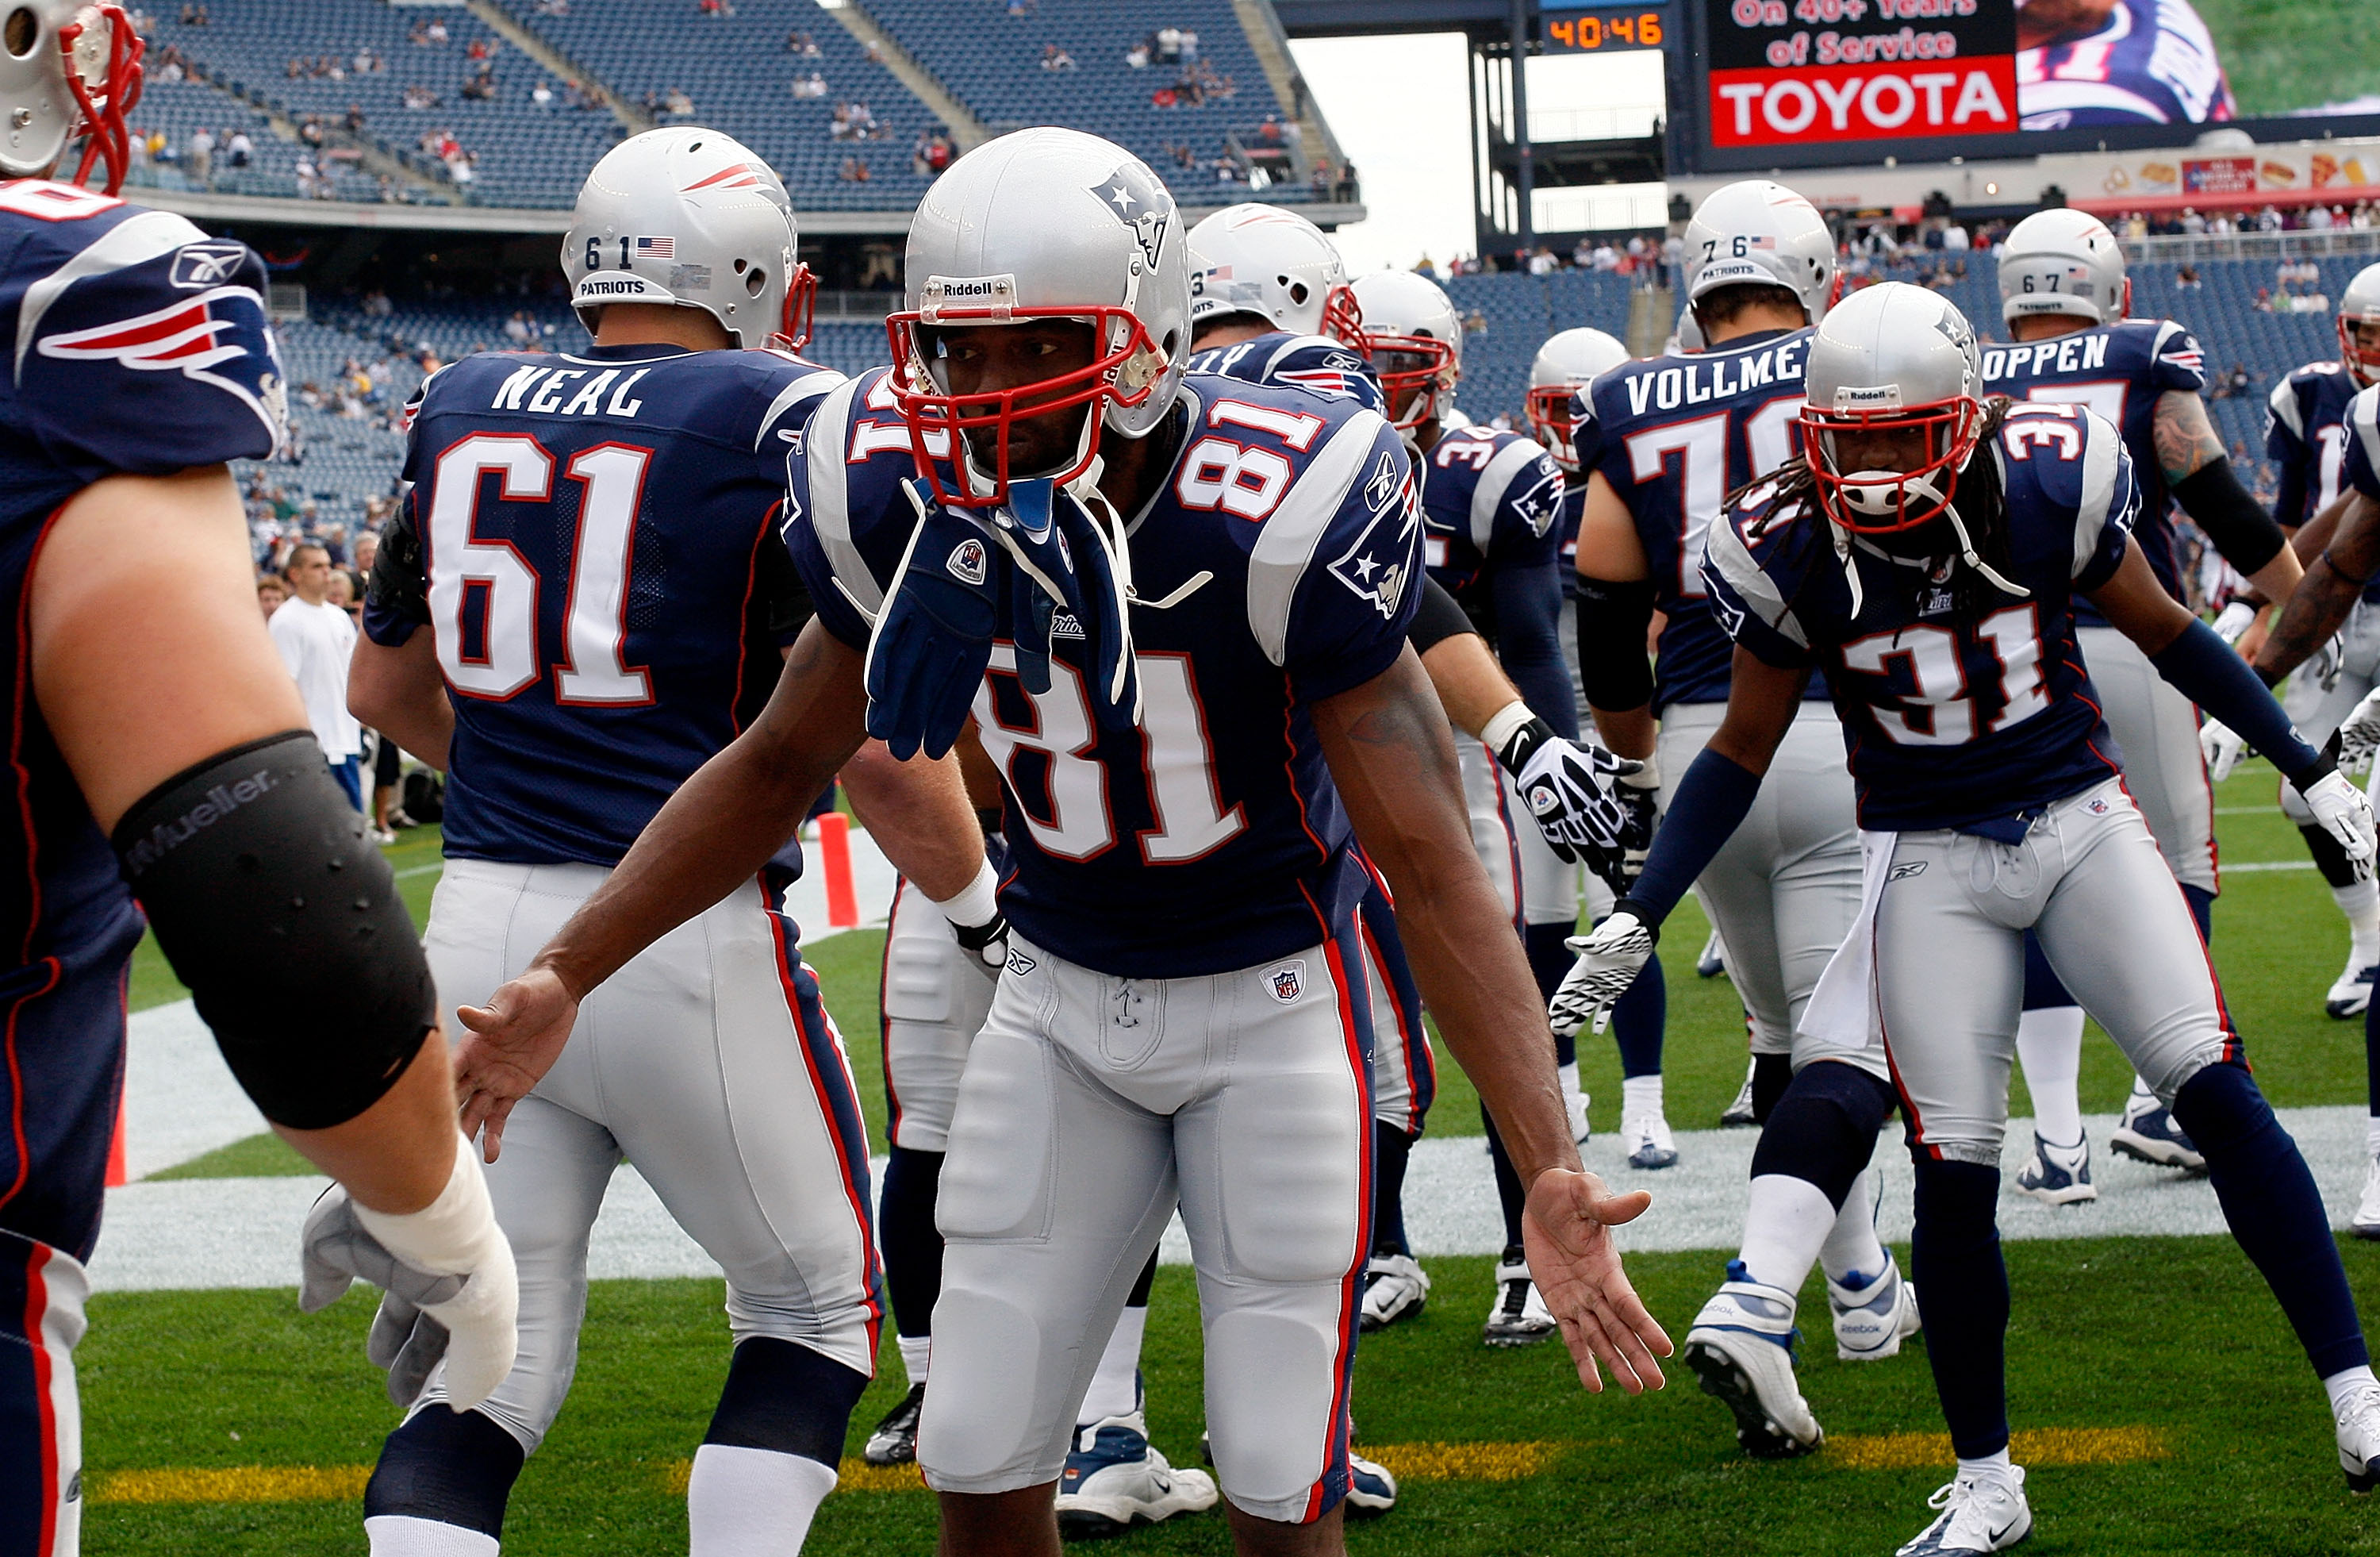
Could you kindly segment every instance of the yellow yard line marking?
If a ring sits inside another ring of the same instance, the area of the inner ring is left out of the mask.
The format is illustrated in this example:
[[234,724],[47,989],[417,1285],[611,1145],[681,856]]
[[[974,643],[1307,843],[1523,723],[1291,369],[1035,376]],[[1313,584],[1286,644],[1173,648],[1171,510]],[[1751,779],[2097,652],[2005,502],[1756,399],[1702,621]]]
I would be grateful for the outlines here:
[[176,1468],[113,1471],[91,1477],[91,1501],[98,1502],[149,1503],[238,1503],[359,1500],[371,1469],[365,1466],[290,1466],[207,1469]]
[[[2120,1464],[2171,1457],[2175,1450],[2166,1433],[2155,1428],[2139,1426],[2104,1429],[2051,1429],[2019,1430],[2012,1434],[2009,1453],[2015,1463],[2027,1466]],[[1948,1467],[1956,1460],[1948,1433],[1896,1433],[1875,1435],[1843,1435],[1828,1439],[1822,1452],[1826,1462],[1854,1469],[1901,1469]]]

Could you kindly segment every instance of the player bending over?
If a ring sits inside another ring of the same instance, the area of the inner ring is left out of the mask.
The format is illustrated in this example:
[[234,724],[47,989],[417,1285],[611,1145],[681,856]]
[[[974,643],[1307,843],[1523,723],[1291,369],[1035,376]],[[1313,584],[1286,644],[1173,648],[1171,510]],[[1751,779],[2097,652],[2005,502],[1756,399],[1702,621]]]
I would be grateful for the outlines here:
[[504,1067],[552,1054],[582,992],[753,869],[871,724],[894,755],[946,749],[971,714],[1007,788],[1009,960],[961,1082],[938,1195],[946,1259],[917,1460],[941,1496],[944,1551],[1056,1553],[1052,1497],[1098,1356],[1177,1202],[1189,1225],[1205,1319],[1208,1414],[1219,1478],[1243,1552],[1334,1551],[1347,1483],[1347,1390],[1369,1240],[1369,1003],[1355,946],[1359,835],[1406,903],[1401,924],[1418,981],[1528,1174],[1530,1253],[1588,1381],[1602,1362],[1631,1390],[1656,1382],[1667,1342],[1625,1282],[1607,1226],[1643,1209],[1579,1170],[1525,965],[1467,844],[1442,717],[1404,641],[1420,533],[1411,474],[1394,431],[1354,405],[1201,376],[1185,381],[1190,305],[1185,249],[1170,195],[1139,160],[1097,137],[1049,128],[1005,136],[965,156],[928,191],[909,237],[910,310],[894,316],[897,409],[920,456],[915,480],[836,500],[794,462],[788,540],[818,608],[765,714],[672,797],[609,882],[483,1014],[465,1062],[468,1119],[500,1121],[516,1093]]
[[1857,1042],[1879,1031],[1909,1122],[1915,1174],[1914,1274],[1925,1295],[1928,1356],[1959,1463],[1927,1527],[1900,1550],[1904,1557],[2003,1551],[2030,1531],[2022,1468],[2009,1462],[2003,1360],[2010,1295],[1994,1219],[2027,930],[2200,1147],[2234,1236],[2268,1281],[2332,1401],[2339,1462],[2356,1489],[2380,1482],[2380,1393],[2316,1185],[2250,1076],[2191,913],[2126,788],[2072,634],[2072,597],[2086,594],[2171,683],[2270,753],[2351,855],[2373,854],[2373,816],[2361,793],[2301,739],[2241,661],[2167,592],[2128,533],[2137,490],[2119,433],[2085,407],[1983,402],[1981,356],[1968,322],[1938,294],[1891,283],[1860,292],[1828,313],[1808,352],[1803,460],[1737,497],[1711,535],[1704,574],[1714,611],[1737,641],[1728,715],[1684,780],[1634,894],[1585,943],[1601,1006],[1643,961],[1665,914],[1750,810],[1814,670],[1826,672],[1858,788],[1865,870],[1861,919],[1823,978],[1805,1020],[1816,1035]]
[[514,1269],[472,1151],[459,1145],[431,978],[387,865],[335,783],[258,613],[245,518],[225,460],[268,457],[283,432],[284,385],[256,255],[185,220],[46,176],[77,137],[89,137],[78,178],[103,161],[111,191],[126,168],[124,115],[139,95],[140,43],[122,9],[37,0],[9,18],[11,138],[0,150],[0,223],[8,256],[0,288],[15,327],[16,368],[0,399],[8,497],[0,511],[0,580],[12,620],[8,674],[18,689],[0,918],[13,959],[4,975],[9,1063],[0,1070],[0,1107],[18,1125],[0,1134],[0,1557],[71,1557],[79,1549],[83,1485],[75,1366],[125,1057],[125,981],[145,914],[236,1076],[278,1134],[338,1182],[308,1220],[305,1306],[327,1304],[358,1273],[383,1284],[422,1324],[374,1336],[370,1353],[398,1384],[444,1356],[458,1395],[476,1400],[498,1384],[514,1358]]

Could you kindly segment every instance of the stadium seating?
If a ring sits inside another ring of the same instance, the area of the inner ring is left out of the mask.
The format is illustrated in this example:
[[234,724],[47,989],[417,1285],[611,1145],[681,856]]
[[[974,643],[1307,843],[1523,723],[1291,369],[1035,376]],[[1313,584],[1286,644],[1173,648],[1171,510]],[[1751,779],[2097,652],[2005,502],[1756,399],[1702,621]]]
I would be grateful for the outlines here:
[[1457,403],[1475,420],[1484,421],[1500,413],[1511,415],[1518,424],[1531,359],[1548,335],[1562,329],[1589,325],[1626,340],[1631,305],[1631,281],[1613,273],[1569,269],[1536,277],[1519,274],[1454,277],[1443,283],[1457,310],[1470,326],[1463,347],[1463,378]]
[[[1107,0],[1037,0],[1021,15],[1008,15],[1006,0],[857,0],[863,8],[949,91],[994,129],[1057,122],[1099,134],[1129,147],[1172,181],[1180,168],[1169,147],[1185,145],[1197,158],[1211,160],[1222,150],[1226,130],[1248,130],[1269,114],[1287,118],[1228,0],[1166,0],[1166,4],[1121,6]],[[1159,62],[1135,71],[1124,64],[1126,49],[1167,25],[1197,32],[1200,62],[1234,82],[1232,98],[1210,97],[1202,106],[1155,107],[1151,94],[1175,82],[1181,67]],[[1193,207],[1226,204],[1248,196],[1245,185],[1225,186],[1210,196],[1175,184],[1177,197]],[[1267,201],[1295,201],[1310,198],[1307,189],[1291,180],[1262,192]],[[1049,71],[1040,66],[1046,45],[1063,47],[1076,62],[1074,69]]]

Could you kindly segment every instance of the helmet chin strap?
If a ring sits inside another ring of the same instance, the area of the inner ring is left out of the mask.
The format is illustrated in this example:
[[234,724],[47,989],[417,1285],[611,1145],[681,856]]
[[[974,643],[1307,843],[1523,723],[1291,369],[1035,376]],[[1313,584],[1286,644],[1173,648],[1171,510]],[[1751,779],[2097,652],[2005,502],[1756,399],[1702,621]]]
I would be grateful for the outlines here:
[[[1940,516],[1947,518],[1957,540],[1960,560],[2004,593],[2019,598],[2031,598],[2032,591],[2004,577],[1982,558],[1958,509],[1924,474],[1904,476],[1889,471],[1858,471],[1844,479],[1847,483],[1843,495],[1849,505],[1866,515],[1879,517],[1900,511],[1910,494],[1937,505]],[[1843,565],[1852,598],[1852,614],[1855,619],[1864,606],[1864,594],[1857,568],[1851,553],[1851,531],[1830,518],[1829,526],[1838,560]]]

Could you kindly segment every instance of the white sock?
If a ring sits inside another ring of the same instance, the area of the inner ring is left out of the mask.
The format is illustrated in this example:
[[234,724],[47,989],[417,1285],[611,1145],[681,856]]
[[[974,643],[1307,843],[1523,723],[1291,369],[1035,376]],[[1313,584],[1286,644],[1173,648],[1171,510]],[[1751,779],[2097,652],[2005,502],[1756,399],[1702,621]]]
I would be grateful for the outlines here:
[[1144,1307],[1125,1307],[1099,1362],[1079,1414],[1083,1425],[1130,1414],[1137,1404],[1136,1376],[1148,1310]]
[[2082,1129],[2079,1101],[2079,1066],[2085,1015],[2078,1005],[2022,1012],[2016,1040],[2018,1054],[2034,1105],[2036,1132],[2052,1144],[2070,1147],[2082,1141]]
[[2347,1368],[2322,1380],[2336,1417],[2347,1397],[2359,1390],[2380,1383],[2368,1365]]
[[1663,1077],[1659,1072],[1646,1076],[1623,1078],[1623,1117],[1649,1115],[1658,1118],[1665,1118]]
[[1876,1232],[1876,1210],[1880,1183],[1872,1166],[1854,1178],[1840,1210],[1837,1213],[1820,1250],[1820,1263],[1829,1277],[1839,1282],[1854,1272],[1872,1278],[1882,1274],[1888,1258]]
[[1797,1295],[1838,1215],[1822,1189],[1802,1178],[1769,1173],[1752,1178],[1740,1258],[1751,1280]]
[[2010,1479],[2013,1469],[2008,1450],[2005,1448],[1992,1455],[1975,1459],[1961,1457],[1957,1461],[1959,1475],[1962,1478],[1976,1479]]
[[690,1557],[795,1557],[801,1550],[818,1508],[838,1482],[837,1470],[803,1456],[746,1447],[704,1443],[694,1457],[688,1490]]
[[1558,1081],[1563,1095],[1566,1111],[1574,1138],[1583,1141],[1588,1137],[1587,1100],[1581,1082],[1578,1063],[1574,1061],[1558,1067]]
[[2367,1153],[2380,1159],[2380,1116],[2368,1116],[2367,1121]]
[[2367,880],[2331,889],[2332,894],[2350,931],[2351,948],[2350,961],[2358,969],[2380,961],[2380,882]]
[[928,1381],[931,1344],[931,1335],[911,1337],[903,1334],[896,1338],[905,1374],[912,1387],[924,1384]]
[[495,1557],[501,1549],[497,1539],[478,1531],[437,1521],[401,1515],[374,1515],[363,1521],[371,1557]]

